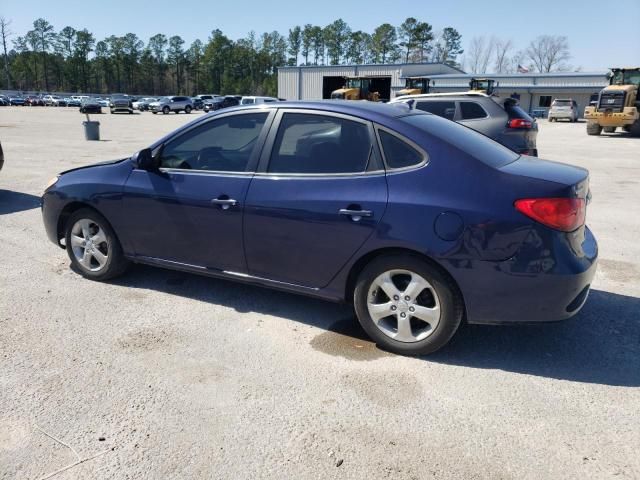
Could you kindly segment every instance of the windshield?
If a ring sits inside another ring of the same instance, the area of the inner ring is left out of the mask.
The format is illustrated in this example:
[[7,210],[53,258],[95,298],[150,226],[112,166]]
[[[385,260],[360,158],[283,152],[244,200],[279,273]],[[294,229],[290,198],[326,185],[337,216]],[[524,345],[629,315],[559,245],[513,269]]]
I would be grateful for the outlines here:
[[399,119],[430,134],[435,136],[484,163],[495,168],[499,168],[518,159],[519,155],[488,137],[470,128],[435,115],[425,113],[408,115]]
[[346,83],[347,87],[350,88],[360,88],[361,86],[361,79],[348,79]]
[[407,79],[406,84],[406,88],[417,89],[423,89],[427,80],[425,79]]
[[631,84],[640,85],[640,70],[628,70],[626,71],[620,70],[613,72],[613,76],[611,79],[611,84],[616,85]]
[[555,100],[552,105],[555,106],[563,106],[561,107],[567,106],[571,106],[572,104],[571,100]]

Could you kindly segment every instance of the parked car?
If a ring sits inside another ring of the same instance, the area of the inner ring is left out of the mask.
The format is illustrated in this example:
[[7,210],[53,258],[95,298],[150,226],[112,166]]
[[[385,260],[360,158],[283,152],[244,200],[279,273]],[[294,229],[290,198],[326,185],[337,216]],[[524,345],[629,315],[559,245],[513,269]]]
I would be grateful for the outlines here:
[[4,95],[0,95],[0,106],[9,106],[10,104],[9,98],[8,97]]
[[149,104],[149,110],[156,115],[159,111],[166,115],[171,112],[179,113],[181,110],[188,114],[193,110],[193,104],[190,97],[180,96],[168,96],[160,98],[157,102],[153,102]]
[[81,100],[80,100],[77,98],[72,97],[68,97],[65,99],[68,107],[80,107],[81,105]]
[[577,122],[579,117],[578,106],[575,100],[571,99],[554,99],[548,113],[548,121],[551,122],[556,121],[559,119],[566,119],[572,122]]
[[462,124],[483,134],[497,141],[517,153],[538,156],[537,143],[538,123],[523,110],[515,99],[492,96],[480,93],[458,93],[440,94],[423,94],[398,97],[389,103],[408,103],[416,109],[426,111]]
[[109,107],[110,103],[109,99],[107,98],[105,98],[99,97],[97,100],[101,107]]
[[102,107],[98,100],[94,98],[86,97],[82,99],[81,105],[79,109],[80,113],[86,114],[91,113],[102,114]]
[[25,98],[25,105],[32,106],[43,106],[45,105],[43,100],[41,97],[34,95],[30,95]]
[[50,106],[54,106],[61,107],[66,106],[66,100],[63,98],[59,96],[55,95],[48,95],[44,97],[43,98],[45,102],[45,105]]
[[240,105],[240,100],[235,96],[228,95],[230,96],[216,97],[212,99],[208,100],[204,102],[204,111],[207,112],[214,111],[230,107]]
[[51,180],[41,200],[44,224],[49,240],[66,249],[76,272],[93,280],[107,280],[123,273],[130,261],[252,283],[336,301],[353,302],[361,326],[383,348],[406,354],[429,354],[446,344],[463,321],[489,324],[550,321],[572,317],[585,303],[596,268],[597,243],[585,222],[586,204],[590,197],[588,170],[520,155],[469,128],[419,110],[368,102],[282,102],[224,110],[197,118],[125,160],[72,169]]
[[240,105],[248,105],[255,104],[270,103],[279,101],[279,98],[260,96],[243,96],[240,101]]
[[192,97],[192,101],[193,107],[195,110],[202,110],[204,106],[204,103],[202,99],[198,97]]
[[109,107],[112,114],[123,111],[133,115],[133,103],[131,97],[127,95],[123,94],[113,94],[110,98]]
[[9,101],[10,105],[15,106],[24,106],[25,104],[25,99],[22,95],[16,94],[9,96]]
[[143,98],[137,99],[137,100],[133,102],[133,108],[138,110],[141,111],[148,111],[149,109],[149,104],[158,100],[157,98],[149,97],[145,97]]

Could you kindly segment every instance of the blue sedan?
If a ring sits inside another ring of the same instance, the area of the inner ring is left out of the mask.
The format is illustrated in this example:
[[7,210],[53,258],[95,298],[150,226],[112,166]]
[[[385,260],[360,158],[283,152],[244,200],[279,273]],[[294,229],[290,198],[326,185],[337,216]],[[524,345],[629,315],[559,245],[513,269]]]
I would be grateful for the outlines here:
[[325,102],[289,102],[227,109],[195,120],[126,159],[70,170],[51,180],[42,198],[43,219],[49,239],[67,251],[74,268],[88,279],[107,280],[123,273],[131,262],[215,276],[353,304],[361,326],[382,347],[402,354],[428,354],[447,344],[462,322],[488,324],[551,321],[571,317],[584,305],[596,269],[597,243],[584,221],[590,195],[588,170],[517,154],[471,129],[430,114],[401,107],[363,102]]

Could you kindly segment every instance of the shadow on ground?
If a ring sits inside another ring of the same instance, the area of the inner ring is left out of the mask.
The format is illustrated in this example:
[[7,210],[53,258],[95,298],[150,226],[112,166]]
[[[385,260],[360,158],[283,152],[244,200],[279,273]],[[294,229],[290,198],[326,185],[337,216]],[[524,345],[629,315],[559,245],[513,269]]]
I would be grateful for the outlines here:
[[40,207],[40,197],[24,193],[0,189],[0,215],[8,214]]
[[[583,310],[574,318],[563,322],[534,325],[506,326],[463,325],[450,344],[437,353],[420,359],[426,361],[475,368],[498,370],[578,382],[634,387],[640,386],[640,299],[593,289]],[[272,315],[318,327],[325,330],[312,341],[312,346],[321,351],[355,360],[370,360],[392,355],[377,348],[367,337],[354,317],[351,307],[248,285],[144,266],[135,266],[128,274],[113,283],[134,288],[150,289],[232,308],[239,312],[253,312]]]

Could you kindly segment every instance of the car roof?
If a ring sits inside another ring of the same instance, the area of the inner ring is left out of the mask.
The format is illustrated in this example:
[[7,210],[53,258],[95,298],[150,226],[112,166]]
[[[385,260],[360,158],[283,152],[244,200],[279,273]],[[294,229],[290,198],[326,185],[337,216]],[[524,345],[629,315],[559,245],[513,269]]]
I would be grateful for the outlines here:
[[[391,120],[412,115],[431,115],[430,113],[417,110],[412,110],[404,103],[388,104],[376,102],[364,101],[332,100],[318,100],[316,101],[285,101],[235,106],[216,111],[215,115],[245,111],[263,111],[273,109],[287,109],[316,110],[362,117],[371,121],[386,123]],[[197,117],[197,118],[153,143],[150,148],[154,149],[169,138],[190,127],[211,118],[211,114]]]

